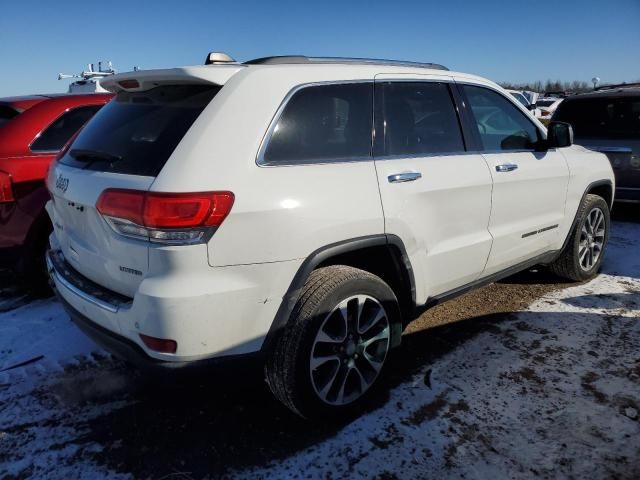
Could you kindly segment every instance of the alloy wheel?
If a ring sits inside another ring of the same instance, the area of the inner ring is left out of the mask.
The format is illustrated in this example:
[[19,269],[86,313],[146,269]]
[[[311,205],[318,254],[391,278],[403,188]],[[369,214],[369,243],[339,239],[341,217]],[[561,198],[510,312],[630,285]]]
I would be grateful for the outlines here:
[[388,315],[379,301],[369,295],[356,295],[341,301],[324,319],[316,335],[312,346],[310,358],[310,377],[315,392],[323,402],[333,405],[346,405],[353,402],[362,396],[376,380],[381,370],[389,350],[391,330]]
[[582,227],[580,234],[578,253],[579,262],[580,266],[584,271],[588,271],[592,269],[599,259],[603,250],[605,239],[605,233],[606,225],[604,213],[601,209],[596,207],[589,212]]

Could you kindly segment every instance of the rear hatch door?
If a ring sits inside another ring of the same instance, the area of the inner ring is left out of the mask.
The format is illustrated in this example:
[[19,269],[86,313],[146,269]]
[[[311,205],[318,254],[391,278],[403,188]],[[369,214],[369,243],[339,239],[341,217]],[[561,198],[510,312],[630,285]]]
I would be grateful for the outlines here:
[[112,101],[100,110],[82,130],[71,146],[53,167],[48,177],[48,186],[53,198],[48,209],[54,226],[55,238],[68,263],[80,273],[99,285],[132,298],[149,268],[149,241],[128,238],[115,232],[98,211],[95,204],[106,189],[128,189],[148,191],[160,171],[189,128],[219,90],[221,86],[190,77],[187,84],[176,84],[177,79],[172,79],[173,84],[163,83],[161,75],[155,85],[146,71],[145,82],[151,89],[130,91],[120,89]]

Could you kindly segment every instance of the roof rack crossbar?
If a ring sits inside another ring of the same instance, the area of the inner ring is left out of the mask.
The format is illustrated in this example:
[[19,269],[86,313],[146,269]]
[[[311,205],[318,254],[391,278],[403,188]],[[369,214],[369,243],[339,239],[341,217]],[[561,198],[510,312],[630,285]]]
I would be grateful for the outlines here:
[[441,64],[431,63],[426,63],[381,59],[337,57],[310,57],[298,55],[287,55],[285,56],[275,56],[258,58],[244,62],[247,65],[273,65],[296,64],[361,64],[380,65],[401,66],[425,68],[440,70],[450,70]]

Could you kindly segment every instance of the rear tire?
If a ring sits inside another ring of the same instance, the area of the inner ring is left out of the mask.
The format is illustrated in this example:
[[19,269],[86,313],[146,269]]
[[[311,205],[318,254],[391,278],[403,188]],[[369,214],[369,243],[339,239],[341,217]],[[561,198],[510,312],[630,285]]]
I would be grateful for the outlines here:
[[390,287],[378,277],[368,272],[347,266],[329,266],[313,271],[304,286],[287,325],[268,356],[265,368],[267,382],[272,392],[284,405],[303,418],[330,418],[354,412],[379,383],[391,346],[397,344],[399,339],[391,337],[398,335],[401,318],[397,299]]
[[549,267],[554,274],[573,281],[584,281],[594,277],[600,269],[609,235],[610,221],[610,212],[607,202],[599,195],[587,194],[580,205],[575,226],[571,232],[565,248],[560,255]]
[[48,248],[49,236],[52,231],[51,223],[46,218],[38,222],[30,233],[25,243],[17,269],[18,285],[32,295],[38,297],[45,297],[49,296],[53,293],[49,284],[48,273],[46,267],[45,255]]

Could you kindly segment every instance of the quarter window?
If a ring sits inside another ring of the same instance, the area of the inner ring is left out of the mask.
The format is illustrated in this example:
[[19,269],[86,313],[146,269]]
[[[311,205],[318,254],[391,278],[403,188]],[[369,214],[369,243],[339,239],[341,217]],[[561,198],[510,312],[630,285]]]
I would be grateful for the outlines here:
[[464,89],[475,120],[484,151],[517,150],[526,150],[533,149],[538,141],[538,129],[512,102],[496,92],[480,87],[465,85]]
[[0,127],[16,116],[19,115],[19,112],[12,108],[8,106],[0,105]]
[[101,108],[101,105],[88,106],[76,108],[63,114],[41,133],[31,146],[31,150],[35,152],[40,151],[59,151],[75,133]]
[[448,84],[431,82],[388,82],[376,84],[376,97],[381,104],[377,110],[377,125],[376,132],[382,132],[383,142],[376,141],[375,157],[386,156],[424,155],[465,151],[461,129]]
[[346,160],[371,157],[372,123],[372,85],[367,83],[312,86],[301,89],[293,95],[287,104],[273,129],[262,160],[267,164],[295,164]]

